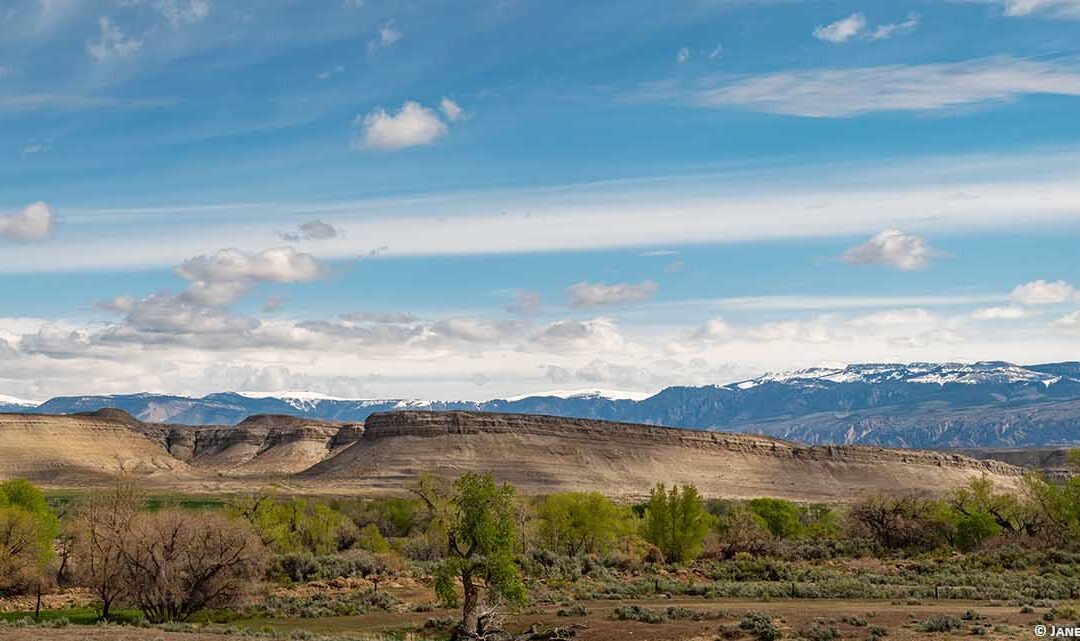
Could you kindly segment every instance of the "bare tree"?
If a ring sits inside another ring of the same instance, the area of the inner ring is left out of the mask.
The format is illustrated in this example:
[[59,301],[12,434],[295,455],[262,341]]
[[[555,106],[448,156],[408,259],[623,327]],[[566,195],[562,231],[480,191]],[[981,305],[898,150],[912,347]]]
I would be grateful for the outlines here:
[[101,619],[109,619],[111,606],[126,596],[130,587],[125,574],[125,545],[140,507],[145,503],[145,498],[130,475],[122,474],[116,477],[112,486],[108,490],[94,492],[76,508],[74,515],[66,529],[71,543],[71,573],[77,582],[91,589],[101,602]]
[[201,609],[226,607],[239,601],[253,582],[262,576],[267,562],[267,550],[249,526],[219,514],[206,512],[195,514],[178,509],[169,509],[158,512],[139,514],[133,521],[130,534],[124,546],[123,574],[130,591],[131,602],[152,622],[185,620]]

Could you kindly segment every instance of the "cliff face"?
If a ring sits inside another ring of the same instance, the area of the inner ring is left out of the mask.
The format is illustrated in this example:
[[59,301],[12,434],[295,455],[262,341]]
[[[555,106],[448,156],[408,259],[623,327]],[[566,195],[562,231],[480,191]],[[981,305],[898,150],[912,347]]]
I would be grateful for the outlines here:
[[695,484],[705,495],[732,497],[779,496],[802,500],[848,500],[867,493],[905,491],[941,492],[985,473],[1007,488],[1018,481],[1020,469],[999,461],[980,461],[957,454],[857,446],[806,446],[762,436],[699,431],[546,416],[459,412],[396,412],[372,415],[367,421],[365,436],[350,447],[302,472],[300,477],[311,481],[367,484],[384,489],[402,488],[423,471],[451,477],[467,471],[490,471],[499,478],[535,493],[565,490],[593,490],[619,496],[643,496],[658,482]]
[[0,479],[24,478],[48,484],[93,482],[123,470],[166,482],[190,479],[197,475],[188,464],[172,456],[157,443],[136,429],[138,423],[128,415],[97,414],[62,416],[15,414],[0,414]]

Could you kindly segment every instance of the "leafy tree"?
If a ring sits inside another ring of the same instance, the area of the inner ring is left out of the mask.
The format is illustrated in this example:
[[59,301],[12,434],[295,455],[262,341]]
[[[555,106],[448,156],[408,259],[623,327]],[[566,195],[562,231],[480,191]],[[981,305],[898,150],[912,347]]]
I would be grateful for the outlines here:
[[538,535],[545,546],[572,556],[584,553],[603,553],[610,550],[615,541],[629,531],[629,512],[601,494],[593,491],[592,493],[563,493],[548,495],[537,502]]
[[979,549],[988,540],[1000,534],[1002,530],[993,516],[985,512],[975,512],[971,514],[961,516],[956,522],[956,534],[957,546],[963,551],[973,551]]
[[390,544],[374,523],[370,523],[360,528],[356,542],[356,547],[374,553],[379,554],[388,553],[391,549]]
[[348,518],[325,503],[297,498],[281,499],[270,493],[243,498],[231,503],[229,512],[247,521],[255,530],[265,545],[280,553],[291,553],[308,552],[317,555],[331,554],[353,542],[356,536],[354,524]]
[[705,509],[704,502],[693,485],[673,486],[669,492],[661,482],[652,491],[645,510],[643,535],[646,540],[659,548],[668,562],[675,563],[685,563],[699,556],[702,550],[705,537],[711,526],[712,518]]
[[53,542],[58,533],[59,526],[57,517],[47,504],[44,494],[26,480],[10,480],[0,483],[0,594],[23,592],[35,585],[39,586],[45,582],[50,574],[48,568],[53,556]]
[[798,538],[805,534],[806,529],[802,521],[802,512],[795,504],[781,499],[765,498],[761,498],[748,501],[748,507],[764,521],[770,533],[777,538],[783,539]]
[[431,527],[441,534],[445,543],[445,555],[435,570],[435,590],[440,600],[449,608],[458,605],[455,583],[459,583],[463,591],[462,620],[455,628],[451,639],[478,639],[498,629],[496,617],[500,603],[520,604],[525,600],[525,589],[514,556],[514,549],[518,508],[513,487],[506,485],[498,486],[490,474],[469,473],[458,478],[449,489],[432,476],[422,476],[414,491],[428,507],[432,514]]

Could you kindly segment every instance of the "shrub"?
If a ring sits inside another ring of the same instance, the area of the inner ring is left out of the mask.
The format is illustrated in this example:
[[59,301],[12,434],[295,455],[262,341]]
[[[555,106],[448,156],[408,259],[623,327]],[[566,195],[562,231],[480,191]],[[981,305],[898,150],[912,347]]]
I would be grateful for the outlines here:
[[781,632],[773,623],[772,618],[762,613],[751,612],[744,615],[739,625],[740,629],[749,633],[755,637],[758,641],[774,641],[782,636]]
[[888,631],[885,627],[877,625],[869,626],[868,633],[868,637],[870,641],[878,641],[888,635]]
[[562,617],[583,617],[588,615],[588,610],[583,604],[574,603],[565,606],[557,610],[556,615]]
[[665,619],[663,615],[652,610],[638,605],[621,605],[616,607],[612,615],[615,620],[626,621],[637,621],[652,624],[664,623]]
[[835,627],[829,626],[824,626],[819,623],[815,623],[809,630],[800,631],[800,635],[808,641],[832,641],[840,637],[839,631]]
[[955,617],[949,615],[937,614],[928,619],[921,622],[919,629],[925,632],[949,632],[963,628],[962,622]]

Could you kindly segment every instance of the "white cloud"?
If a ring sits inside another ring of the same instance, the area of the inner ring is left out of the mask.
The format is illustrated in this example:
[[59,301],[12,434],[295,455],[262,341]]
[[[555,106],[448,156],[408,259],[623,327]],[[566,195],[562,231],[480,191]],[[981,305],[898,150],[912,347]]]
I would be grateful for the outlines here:
[[210,0],[156,0],[153,5],[161,12],[174,28],[187,24],[194,24],[205,20],[211,13],[212,5]]
[[525,290],[520,290],[514,293],[514,301],[506,306],[505,309],[509,313],[521,315],[535,315],[540,311],[541,301],[540,295],[536,292]]
[[849,323],[854,327],[870,327],[874,328],[907,327],[938,322],[937,318],[925,309],[919,308],[884,310],[852,319]]
[[1053,329],[1060,332],[1070,334],[1080,334],[1080,311],[1076,311],[1058,319],[1052,325]]
[[444,115],[449,121],[454,122],[463,118],[467,115],[463,109],[455,102],[447,97],[443,97],[440,102],[440,109]]
[[903,22],[882,24],[875,27],[870,32],[865,35],[867,39],[876,41],[888,39],[898,35],[903,35],[911,33],[918,28],[921,19],[918,13],[911,13]]
[[838,118],[885,111],[916,111],[944,109],[973,104],[1010,101],[1025,95],[1042,94],[1080,96],[1080,71],[1072,64],[1021,60],[1010,56],[949,63],[820,69],[778,72],[745,77],[727,84],[694,92],[690,100],[704,107],[736,107],[771,113],[808,117]]
[[587,308],[610,305],[621,305],[649,300],[656,292],[658,287],[655,282],[647,280],[637,284],[627,283],[617,283],[613,284],[582,282],[576,283],[567,288],[568,306],[575,308]]
[[1080,18],[1080,0],[968,0],[985,4],[993,4],[1001,7],[1005,15],[1013,17],[1035,16],[1040,15],[1054,18],[1073,19]]
[[835,337],[828,324],[822,320],[791,320],[770,322],[744,329],[741,334],[749,340],[765,342],[825,343],[832,341]]
[[99,22],[100,35],[98,40],[88,42],[86,46],[88,52],[91,57],[100,62],[116,58],[125,58],[137,52],[142,46],[142,40],[130,38],[108,17],[100,17]]
[[707,56],[709,60],[715,60],[720,59],[723,54],[723,48],[722,44],[717,44],[716,47],[711,50]]
[[191,283],[182,296],[186,299],[203,305],[217,305],[230,302],[243,295],[257,282],[287,283],[306,282],[316,279],[323,273],[322,267],[312,255],[298,252],[288,247],[268,249],[254,254],[235,249],[223,249],[211,255],[202,255],[184,261],[176,270],[177,274]]
[[1009,306],[1000,306],[976,309],[972,314],[973,319],[982,321],[1003,320],[1019,320],[1027,317],[1028,313],[1024,308],[1011,305]]
[[583,351],[597,353],[625,349],[626,343],[612,319],[600,317],[583,321],[575,320],[562,320],[553,322],[543,327],[531,340],[534,345],[556,351]]
[[22,155],[29,155],[42,154],[50,152],[52,148],[52,142],[28,143],[22,147]]
[[1062,280],[1050,282],[1041,279],[1015,287],[1010,296],[1012,301],[1023,305],[1049,305],[1065,303],[1074,300],[1080,299],[1080,292],[1070,284]]
[[379,26],[377,38],[369,41],[368,48],[373,51],[379,49],[389,47],[396,43],[403,37],[403,33],[396,27],[392,19],[383,23]]
[[43,240],[49,236],[53,228],[55,221],[53,213],[47,204],[43,202],[36,202],[15,213],[8,215],[0,214],[0,238],[19,241],[38,241]]
[[813,35],[820,40],[835,43],[842,43],[848,41],[862,32],[866,27],[866,19],[862,14],[857,12],[847,17],[827,25],[819,26],[813,31]]
[[690,56],[690,51],[687,47],[683,47],[678,50],[676,57],[677,64],[684,64],[689,60]]
[[879,264],[902,270],[915,270],[925,268],[936,258],[943,254],[930,246],[923,238],[892,229],[881,232],[862,244],[848,249],[840,258],[845,262],[856,265]]
[[288,242],[295,242],[311,240],[329,240],[340,236],[341,232],[338,228],[319,219],[301,223],[295,230],[281,233],[279,237]]
[[408,147],[430,145],[448,133],[447,127],[434,111],[414,101],[406,101],[397,113],[391,114],[380,108],[356,120],[356,124],[361,126],[362,130],[354,146],[362,148],[381,150],[399,150]]

